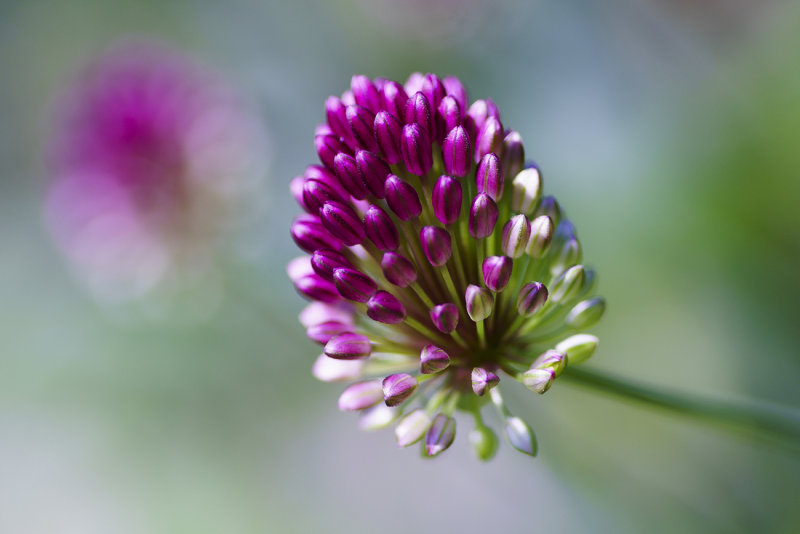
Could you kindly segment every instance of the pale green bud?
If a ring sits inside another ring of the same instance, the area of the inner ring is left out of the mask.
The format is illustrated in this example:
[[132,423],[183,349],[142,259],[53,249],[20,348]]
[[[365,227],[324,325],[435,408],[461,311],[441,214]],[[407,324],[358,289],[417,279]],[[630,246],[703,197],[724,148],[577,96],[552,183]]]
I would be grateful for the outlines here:
[[487,461],[494,457],[498,448],[498,439],[495,433],[489,427],[481,425],[470,431],[469,436],[469,441],[479,459],[483,461]]
[[543,369],[536,368],[532,368],[521,375],[521,379],[524,385],[530,390],[543,395],[551,386],[555,378],[555,370],[547,368]]
[[582,265],[577,265],[570,268],[557,278],[552,287],[550,293],[550,300],[555,303],[567,301],[578,295],[582,288],[585,281],[585,272]]
[[590,358],[597,348],[599,340],[596,336],[588,334],[577,334],[562,341],[556,345],[555,350],[566,354],[569,365],[576,365],[584,362]]
[[536,209],[541,193],[542,185],[541,176],[537,168],[532,167],[520,171],[512,181],[512,201],[511,206],[513,212],[529,215]]
[[600,297],[595,297],[580,302],[571,309],[565,320],[566,324],[571,327],[578,330],[589,328],[597,324],[604,314],[606,307],[606,302],[604,298]]

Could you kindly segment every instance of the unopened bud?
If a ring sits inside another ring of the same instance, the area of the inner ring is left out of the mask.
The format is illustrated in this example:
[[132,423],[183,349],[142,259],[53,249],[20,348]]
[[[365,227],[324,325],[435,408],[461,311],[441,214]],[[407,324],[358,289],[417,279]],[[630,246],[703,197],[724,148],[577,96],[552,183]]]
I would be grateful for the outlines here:
[[555,346],[556,351],[567,354],[568,365],[576,365],[584,362],[590,358],[598,347],[598,337],[588,334],[577,334],[566,339]]

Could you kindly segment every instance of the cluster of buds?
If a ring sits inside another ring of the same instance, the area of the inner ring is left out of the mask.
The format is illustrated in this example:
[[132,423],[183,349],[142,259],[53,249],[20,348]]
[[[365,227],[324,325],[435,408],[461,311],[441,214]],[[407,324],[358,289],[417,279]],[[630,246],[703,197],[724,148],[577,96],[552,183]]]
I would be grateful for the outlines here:
[[489,99],[469,103],[465,88],[457,78],[414,73],[404,85],[390,80],[353,76],[350,90],[325,102],[327,121],[316,129],[315,144],[320,161],[292,180],[290,189],[304,212],[290,228],[295,243],[308,254],[292,261],[287,270],[299,293],[313,302],[299,316],[309,338],[324,347],[312,370],[322,381],[352,381],[339,398],[339,409],[358,412],[362,429],[375,429],[394,424],[398,444],[405,447],[421,441],[424,456],[436,456],[452,444],[456,428],[455,411],[470,412],[476,423],[469,436],[479,459],[494,456],[499,439],[482,418],[482,406],[494,404],[509,442],[520,451],[535,456],[537,443],[529,425],[509,412],[499,392],[500,376],[507,376],[539,394],[545,393],[568,365],[580,364],[593,354],[598,338],[583,332],[603,316],[605,300],[591,296],[597,277],[581,264],[581,247],[572,224],[553,197],[543,197],[541,174],[535,163],[527,163],[520,134],[504,128],[496,105]]

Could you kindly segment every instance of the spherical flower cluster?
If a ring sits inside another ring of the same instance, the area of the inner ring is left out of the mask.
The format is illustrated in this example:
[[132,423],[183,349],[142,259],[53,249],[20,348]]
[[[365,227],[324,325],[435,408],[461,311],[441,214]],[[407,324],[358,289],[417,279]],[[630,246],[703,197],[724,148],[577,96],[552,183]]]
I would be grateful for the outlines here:
[[244,179],[253,170],[256,129],[230,90],[218,79],[165,45],[136,40],[119,43],[92,64],[56,102],[56,119],[48,156],[52,182],[46,205],[48,223],[55,238],[76,269],[98,296],[115,300],[140,296],[164,281],[203,272]]
[[351,88],[340,97],[331,96],[325,103],[327,122],[316,129],[315,144],[320,161],[291,182],[292,193],[304,212],[290,228],[295,243],[308,254],[292,261],[287,270],[299,293],[313,302],[299,316],[309,338],[325,347],[313,367],[314,376],[325,381],[353,381],[339,397],[339,409],[358,412],[362,429],[380,428],[394,423],[398,445],[407,446],[421,441],[424,456],[436,456],[450,446],[455,438],[455,411],[470,412],[476,421],[469,438],[479,458],[488,459],[495,453],[498,439],[482,418],[481,408],[490,401],[497,408],[506,436],[515,449],[534,456],[537,445],[531,427],[508,411],[498,390],[501,375],[519,381],[535,393],[544,394],[568,366],[584,362],[595,350],[598,338],[581,332],[597,323],[605,309],[604,299],[592,296],[596,274],[581,264],[581,247],[573,226],[554,198],[541,196],[541,173],[535,164],[527,162],[520,134],[503,126],[498,109],[490,99],[469,102],[460,80],[414,73],[404,85],[390,80],[353,76]]

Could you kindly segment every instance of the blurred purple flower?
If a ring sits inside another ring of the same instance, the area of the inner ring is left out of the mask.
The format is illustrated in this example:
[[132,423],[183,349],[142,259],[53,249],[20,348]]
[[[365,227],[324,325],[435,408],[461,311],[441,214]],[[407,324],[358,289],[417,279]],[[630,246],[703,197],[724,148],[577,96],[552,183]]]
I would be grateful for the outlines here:
[[[506,408],[498,388],[502,375],[518,381],[533,391],[543,395],[566,367],[586,361],[597,347],[597,337],[580,332],[595,325],[603,315],[606,301],[592,295],[597,277],[581,265],[581,250],[574,227],[553,197],[542,198],[541,174],[534,163],[525,164],[523,144],[518,132],[503,129],[498,109],[491,100],[479,100],[470,105],[460,80],[415,73],[405,85],[406,103],[398,102],[399,83],[354,76],[352,90],[325,103],[328,125],[318,128],[316,147],[322,166],[312,166],[291,185],[300,206],[307,212],[296,220],[290,232],[300,248],[312,255],[291,262],[288,271],[299,293],[313,301],[300,317],[311,339],[325,347],[312,372],[323,381],[358,380],[343,394],[342,409],[361,411],[362,428],[375,428],[397,422],[395,433],[401,447],[422,441],[423,454],[434,457],[449,447],[456,434],[455,410],[472,413],[476,422],[469,438],[481,460],[492,457],[498,439],[482,419],[482,407],[490,401],[497,408],[506,437],[516,449],[533,456],[537,443],[530,427]],[[372,117],[376,143],[367,141],[366,125]],[[384,393],[379,405],[378,383]]]
[[254,171],[254,145],[259,133],[227,86],[214,76],[167,46],[144,41],[123,41],[92,63],[56,102],[55,123],[47,157],[52,181],[46,204],[46,219],[57,243],[72,262],[76,271],[99,296],[116,300],[139,296],[166,281],[185,280],[205,271],[243,183]]

